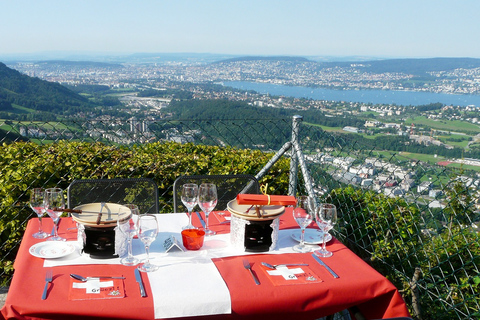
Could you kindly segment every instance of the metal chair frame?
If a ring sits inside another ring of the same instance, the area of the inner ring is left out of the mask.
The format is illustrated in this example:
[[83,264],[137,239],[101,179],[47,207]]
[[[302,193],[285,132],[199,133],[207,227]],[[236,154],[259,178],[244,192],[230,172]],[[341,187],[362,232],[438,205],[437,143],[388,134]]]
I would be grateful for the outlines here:
[[179,177],[175,180],[173,189],[174,207],[174,212],[185,212],[186,209],[181,200],[181,189],[183,184],[188,183],[194,183],[199,185],[202,183],[213,183],[217,185],[217,189],[218,201],[215,210],[222,211],[226,210],[228,202],[236,198],[238,194],[243,193],[260,194],[260,185],[255,176],[247,174],[240,174],[238,175],[204,175],[182,176]]
[[158,186],[152,179],[146,178],[115,178],[113,179],[88,179],[74,180],[69,186],[67,192],[67,204],[68,208],[72,208],[82,204],[97,202],[108,202],[124,204],[131,203],[137,205],[142,213],[159,213],[159,203]]

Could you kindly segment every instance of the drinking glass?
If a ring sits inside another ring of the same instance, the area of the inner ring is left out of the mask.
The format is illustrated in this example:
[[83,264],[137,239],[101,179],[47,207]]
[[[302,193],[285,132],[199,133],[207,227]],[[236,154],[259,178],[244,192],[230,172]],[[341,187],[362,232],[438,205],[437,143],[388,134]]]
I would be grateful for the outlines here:
[[325,238],[328,233],[333,227],[336,223],[337,219],[337,211],[335,205],[328,203],[321,203],[317,209],[316,214],[316,220],[317,224],[322,232],[323,232],[323,236],[322,247],[314,252],[317,256],[322,257],[329,257],[334,254],[326,249],[326,245]]
[[39,221],[39,228],[38,232],[32,235],[35,238],[39,239],[43,239],[49,236],[48,233],[47,233],[43,231],[42,222],[42,218],[45,212],[44,202],[44,198],[45,190],[42,188],[35,188],[31,190],[30,195],[30,200],[29,204],[32,210],[37,214]]
[[138,223],[138,235],[140,239],[144,244],[147,258],[143,262],[138,268],[141,272],[152,272],[157,270],[158,266],[150,263],[149,250],[150,245],[155,239],[157,235],[158,229],[157,219],[154,215],[148,214],[143,215],[139,216]]
[[209,183],[205,183],[200,185],[198,197],[198,204],[201,209],[205,214],[206,220],[205,235],[208,236],[216,234],[216,232],[209,229],[209,216],[210,212],[214,209],[217,203],[217,189],[215,184]]
[[66,239],[58,235],[58,225],[59,219],[65,207],[65,203],[64,199],[63,190],[60,188],[49,188],[45,190],[44,205],[45,209],[47,213],[52,219],[54,223],[54,235],[46,239],[49,241],[66,241]]
[[182,187],[181,200],[185,207],[187,208],[189,217],[189,221],[188,225],[183,227],[182,230],[189,229],[195,229],[195,228],[192,224],[192,211],[196,204],[197,204],[198,190],[198,185],[196,184],[184,184]]
[[127,237],[128,244],[127,249],[127,256],[120,260],[121,264],[128,266],[133,266],[138,264],[139,260],[133,256],[132,249],[132,244],[134,236],[137,235],[138,229],[137,224],[140,213],[138,207],[134,204],[126,204],[125,207],[129,208],[131,213],[131,217],[126,221],[117,221],[117,225],[121,233]]
[[305,228],[313,221],[314,209],[314,201],[312,197],[306,196],[297,196],[297,202],[293,210],[293,216],[295,220],[301,229],[301,236],[300,243],[294,246],[293,249],[294,251],[303,253],[312,251],[312,248],[305,245],[304,240]]

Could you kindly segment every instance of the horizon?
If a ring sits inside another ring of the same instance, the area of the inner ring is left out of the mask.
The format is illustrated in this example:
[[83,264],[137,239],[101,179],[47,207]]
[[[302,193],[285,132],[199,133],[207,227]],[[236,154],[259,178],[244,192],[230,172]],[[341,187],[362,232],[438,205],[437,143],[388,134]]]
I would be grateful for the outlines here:
[[254,57],[265,58],[280,58],[284,57],[289,58],[304,58],[310,61],[317,62],[364,62],[384,60],[409,60],[448,59],[480,59],[480,58],[464,56],[452,57],[433,56],[431,57],[398,57],[376,56],[334,56],[282,55],[276,54],[266,55],[254,54],[250,55],[234,54],[207,53],[189,52],[137,52],[129,54],[120,53],[90,52],[70,52],[61,51],[57,52],[44,52],[30,53],[8,54],[0,54],[0,62],[7,64],[20,62],[39,62],[58,61],[120,63],[128,62],[135,63],[134,59],[144,63],[157,63],[161,61],[180,61],[184,60],[193,63],[197,63],[201,61],[209,63],[224,60],[235,58],[250,58]]
[[220,0],[206,0],[201,2],[182,0],[172,2],[148,0],[138,2],[121,0],[87,0],[81,1],[45,0],[40,2],[33,0],[23,0],[13,1],[1,0],[2,4],[0,36],[2,43],[0,57],[30,56],[63,53],[73,55],[123,56],[137,54],[204,54],[232,56],[277,56],[341,58],[352,57],[371,57],[377,59],[397,59],[449,57],[459,57],[480,58],[480,44],[473,40],[480,31],[476,13],[480,11],[480,2],[475,0],[455,1],[409,0],[397,1],[369,0],[358,2],[342,0],[333,2],[308,0],[299,2],[276,0],[227,2]]

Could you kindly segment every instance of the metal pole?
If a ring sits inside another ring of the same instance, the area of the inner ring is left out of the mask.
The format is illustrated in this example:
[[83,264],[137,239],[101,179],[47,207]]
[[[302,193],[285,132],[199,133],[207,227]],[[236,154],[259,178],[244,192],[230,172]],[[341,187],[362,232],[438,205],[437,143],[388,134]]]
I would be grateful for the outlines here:
[[[297,172],[298,174],[298,161],[296,153],[294,148],[292,148],[291,151],[290,175],[289,178],[289,188],[288,195],[296,196]],[[303,121],[303,117],[299,115],[293,116],[292,129],[292,143],[294,147],[298,142],[298,137],[299,129],[301,121]]]
[[268,172],[273,165],[284,155],[284,153],[290,149],[292,145],[290,141],[285,143],[282,147],[269,161],[261,170],[256,176],[255,176],[257,180],[259,180],[264,176],[266,172]]
[[315,195],[311,179],[307,166],[305,162],[304,156],[301,149],[300,145],[298,143],[294,143],[294,149],[295,149],[298,161],[299,161],[303,176],[308,195],[315,199]]

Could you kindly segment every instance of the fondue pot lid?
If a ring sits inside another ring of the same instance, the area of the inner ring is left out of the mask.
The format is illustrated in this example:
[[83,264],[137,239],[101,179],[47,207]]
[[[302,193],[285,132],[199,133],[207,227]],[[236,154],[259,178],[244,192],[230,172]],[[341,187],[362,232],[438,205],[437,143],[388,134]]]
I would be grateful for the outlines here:
[[131,216],[131,210],[127,207],[123,205],[112,203],[105,203],[102,210],[101,214],[101,218],[98,225],[97,222],[101,207],[101,203],[90,203],[78,206],[73,209],[77,210],[81,210],[81,213],[72,213],[72,218],[77,222],[86,226],[102,228],[115,226],[117,223],[117,218],[119,222],[127,221]]
[[[280,205],[263,205],[259,206],[245,205],[239,205],[236,199],[230,201],[227,205],[228,211],[240,218],[253,221],[257,221],[272,220],[282,215],[285,211],[285,207]],[[256,207],[258,207],[260,213],[260,217],[257,215]]]

